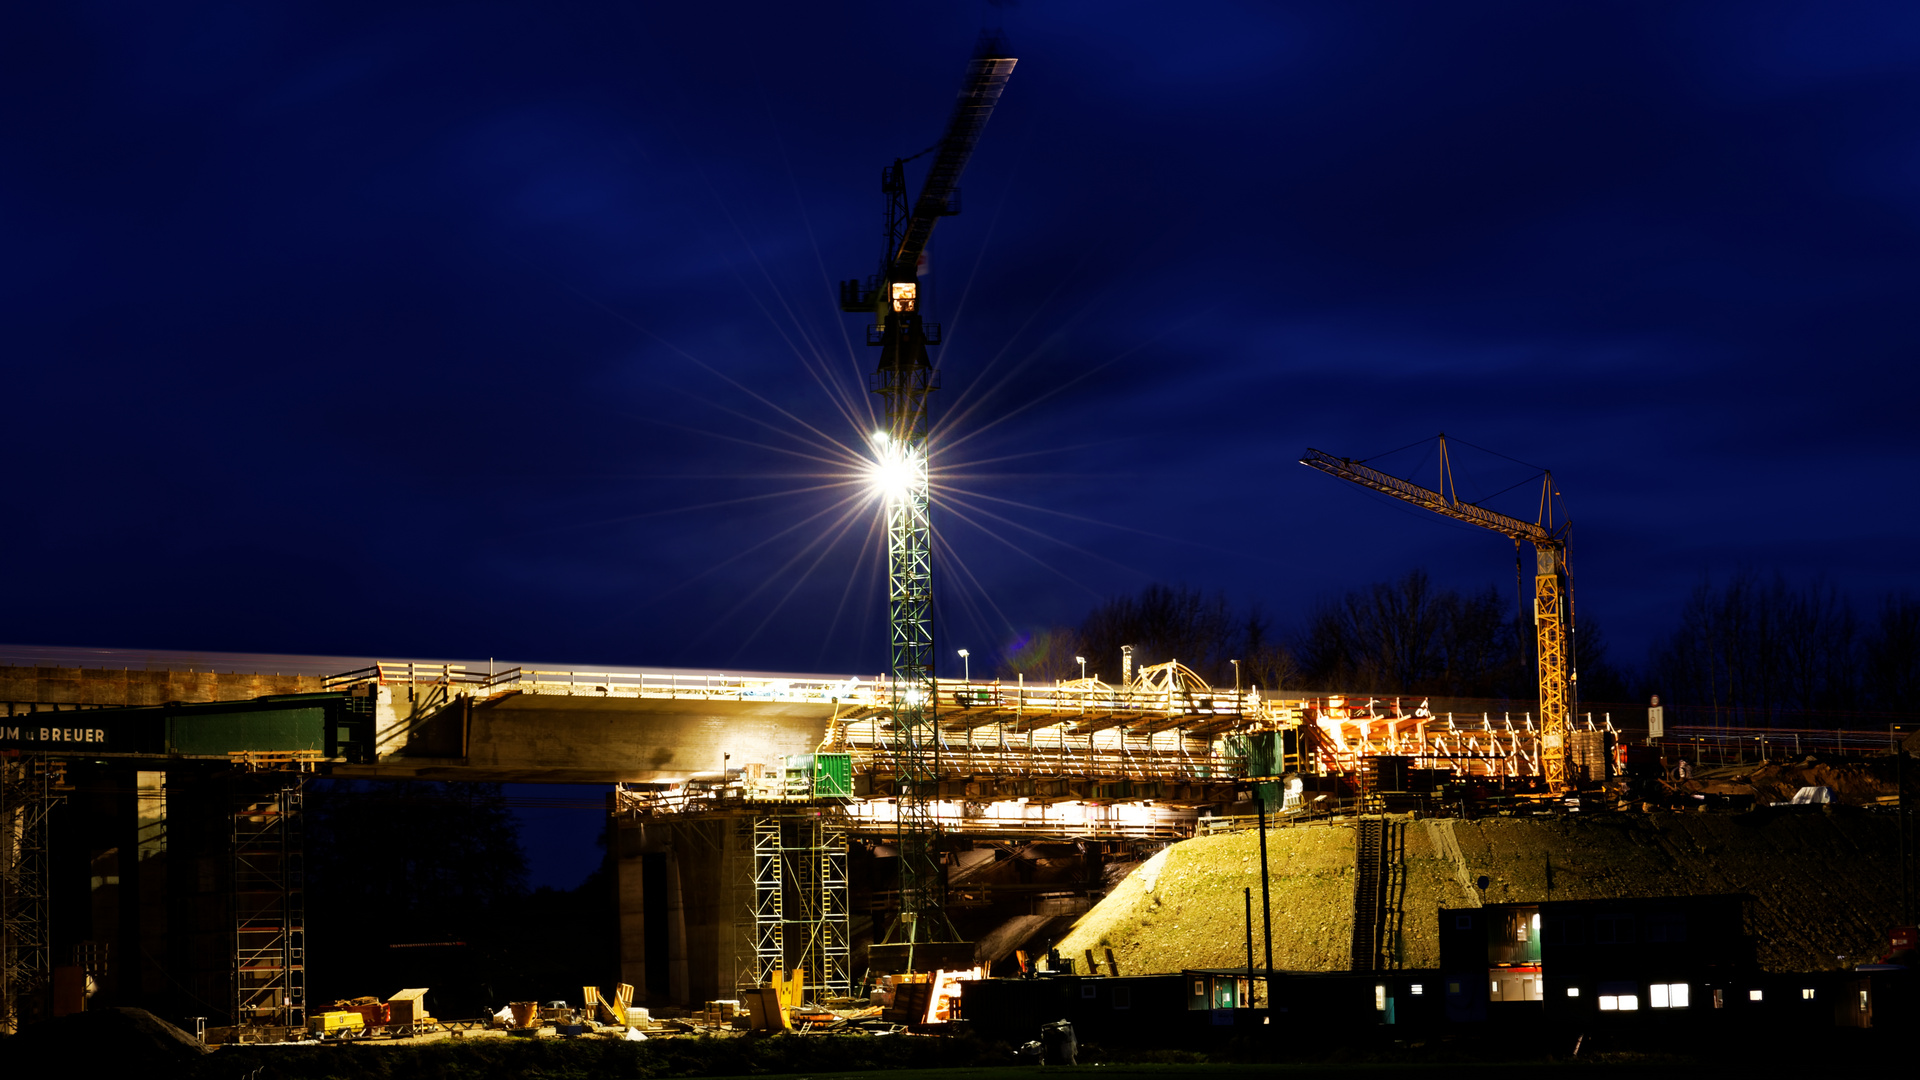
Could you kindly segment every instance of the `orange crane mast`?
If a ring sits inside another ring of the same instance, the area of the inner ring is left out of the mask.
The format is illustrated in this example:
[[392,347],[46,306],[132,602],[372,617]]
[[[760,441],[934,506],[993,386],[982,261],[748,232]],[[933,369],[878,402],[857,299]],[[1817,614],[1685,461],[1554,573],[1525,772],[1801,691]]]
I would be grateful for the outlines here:
[[1534,610],[1538,663],[1542,774],[1550,791],[1560,792],[1574,789],[1568,765],[1572,715],[1571,688],[1575,677],[1571,654],[1572,606],[1566,559],[1570,522],[1563,519],[1557,526],[1552,521],[1553,498],[1558,495],[1550,472],[1544,472],[1539,521],[1531,523],[1461,500],[1453,483],[1445,435],[1438,436],[1443,492],[1429,489],[1353,461],[1308,448],[1300,462],[1310,467],[1457,520],[1533,544],[1536,554]]

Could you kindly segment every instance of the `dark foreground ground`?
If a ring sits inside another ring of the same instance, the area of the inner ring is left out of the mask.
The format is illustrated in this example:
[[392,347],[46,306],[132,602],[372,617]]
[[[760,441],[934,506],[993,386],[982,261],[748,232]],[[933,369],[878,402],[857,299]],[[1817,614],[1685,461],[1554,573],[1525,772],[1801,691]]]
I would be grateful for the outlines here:
[[365,1044],[224,1047],[208,1053],[181,1032],[138,1010],[103,1010],[39,1026],[0,1043],[0,1077],[137,1077],[143,1080],[506,1080],[649,1080],[684,1077],[813,1080],[915,1080],[1003,1080],[1070,1074],[1105,1080],[1251,1080],[1258,1076],[1300,1080],[1405,1076],[1438,1080],[1517,1080],[1542,1073],[1660,1080],[1704,1077],[1842,1076],[1870,1071],[1906,1075],[1913,1051],[1893,1032],[1842,1031],[1821,1040],[1679,1048],[1658,1054],[1587,1042],[1576,1057],[1573,1047],[1517,1045],[1513,1039],[1357,1048],[1333,1045],[1309,1047],[1313,1059],[1267,1062],[1260,1047],[1241,1043],[1207,1055],[1185,1051],[1130,1051],[1122,1055],[1087,1046],[1075,1068],[1028,1065],[1006,1045],[969,1038],[878,1036],[680,1038],[634,1043],[594,1040],[463,1039],[419,1045]]

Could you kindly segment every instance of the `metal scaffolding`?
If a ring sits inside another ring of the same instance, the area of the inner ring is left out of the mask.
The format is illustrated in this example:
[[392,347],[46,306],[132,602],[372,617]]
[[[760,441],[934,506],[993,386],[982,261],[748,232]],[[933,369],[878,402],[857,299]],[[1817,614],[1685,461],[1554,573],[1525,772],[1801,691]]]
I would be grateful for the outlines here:
[[242,776],[237,780],[231,830],[232,956],[233,1020],[236,1026],[303,1027],[305,1020],[304,861],[303,813],[305,776],[297,772]]
[[784,928],[785,924],[785,885],[781,817],[761,814],[750,819],[752,843],[751,939],[752,945],[752,962],[747,985],[756,987],[775,984],[777,974],[785,970]]
[[35,999],[46,991],[51,973],[48,894],[48,816],[60,799],[54,793],[53,764],[38,755],[26,754],[0,759],[0,1033],[13,1034],[44,1007],[45,1001]]
[[741,990],[775,984],[777,974],[789,971],[804,972],[803,992],[812,997],[843,997],[851,993],[850,907],[848,826],[843,813],[829,809],[804,813],[758,814],[742,820],[742,832],[751,839],[750,858],[744,869],[751,875],[750,898],[744,927],[752,947],[749,960],[742,967],[739,980]]
[[848,823],[841,811],[830,809],[787,819],[788,831],[784,852],[795,887],[795,917],[787,923],[795,931],[787,939],[793,950],[792,968],[806,972],[806,985],[829,997],[844,997],[851,994],[850,900],[848,858]]

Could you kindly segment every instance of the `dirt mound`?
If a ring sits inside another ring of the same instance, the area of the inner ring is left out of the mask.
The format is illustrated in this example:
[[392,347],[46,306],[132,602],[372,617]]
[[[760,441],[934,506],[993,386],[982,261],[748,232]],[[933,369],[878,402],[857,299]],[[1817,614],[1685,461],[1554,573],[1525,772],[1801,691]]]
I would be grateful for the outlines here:
[[192,1035],[146,1011],[135,1007],[92,1010],[28,1027],[0,1044],[0,1062],[6,1063],[8,1075],[48,1075],[173,1077],[186,1075],[197,1060],[208,1052]]
[[[1483,903],[1736,893],[1749,895],[1748,927],[1760,965],[1775,972],[1847,968],[1883,952],[1886,930],[1898,921],[1898,843],[1892,816],[1845,807],[1774,807],[1745,815],[1686,813],[1470,821],[1394,818],[1388,851],[1399,871],[1389,903],[1387,950],[1397,967],[1422,968],[1438,966],[1438,910]],[[1076,924],[1058,947],[1068,956],[1111,947],[1125,974],[1245,964],[1244,888],[1254,890],[1256,964],[1260,950],[1258,845],[1252,832],[1184,840],[1141,867]],[[1275,829],[1268,837],[1275,967],[1296,970],[1345,970],[1350,963],[1355,854],[1352,826]]]
[[[1237,832],[1193,839],[1173,845],[1141,866],[1077,923],[1058,947],[1065,956],[1080,957],[1085,949],[1112,949],[1123,975],[1245,964],[1246,958],[1245,888],[1253,889],[1256,958],[1261,955],[1259,853],[1253,832]],[[1345,966],[1350,950],[1354,856],[1352,827],[1334,826],[1273,830],[1269,844],[1275,966],[1300,970],[1335,970]]]

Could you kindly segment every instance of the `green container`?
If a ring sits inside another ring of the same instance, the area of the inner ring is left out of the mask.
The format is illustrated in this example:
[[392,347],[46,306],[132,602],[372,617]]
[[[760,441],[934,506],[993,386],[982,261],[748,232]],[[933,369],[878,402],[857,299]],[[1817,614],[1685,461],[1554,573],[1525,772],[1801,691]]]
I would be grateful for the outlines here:
[[853,793],[851,762],[851,755],[843,753],[822,753],[814,755],[814,796],[819,797],[851,797]]
[[223,756],[231,752],[307,750],[325,752],[327,748],[327,708],[316,705],[279,708],[185,713],[168,717],[168,748],[172,753],[189,756]]

